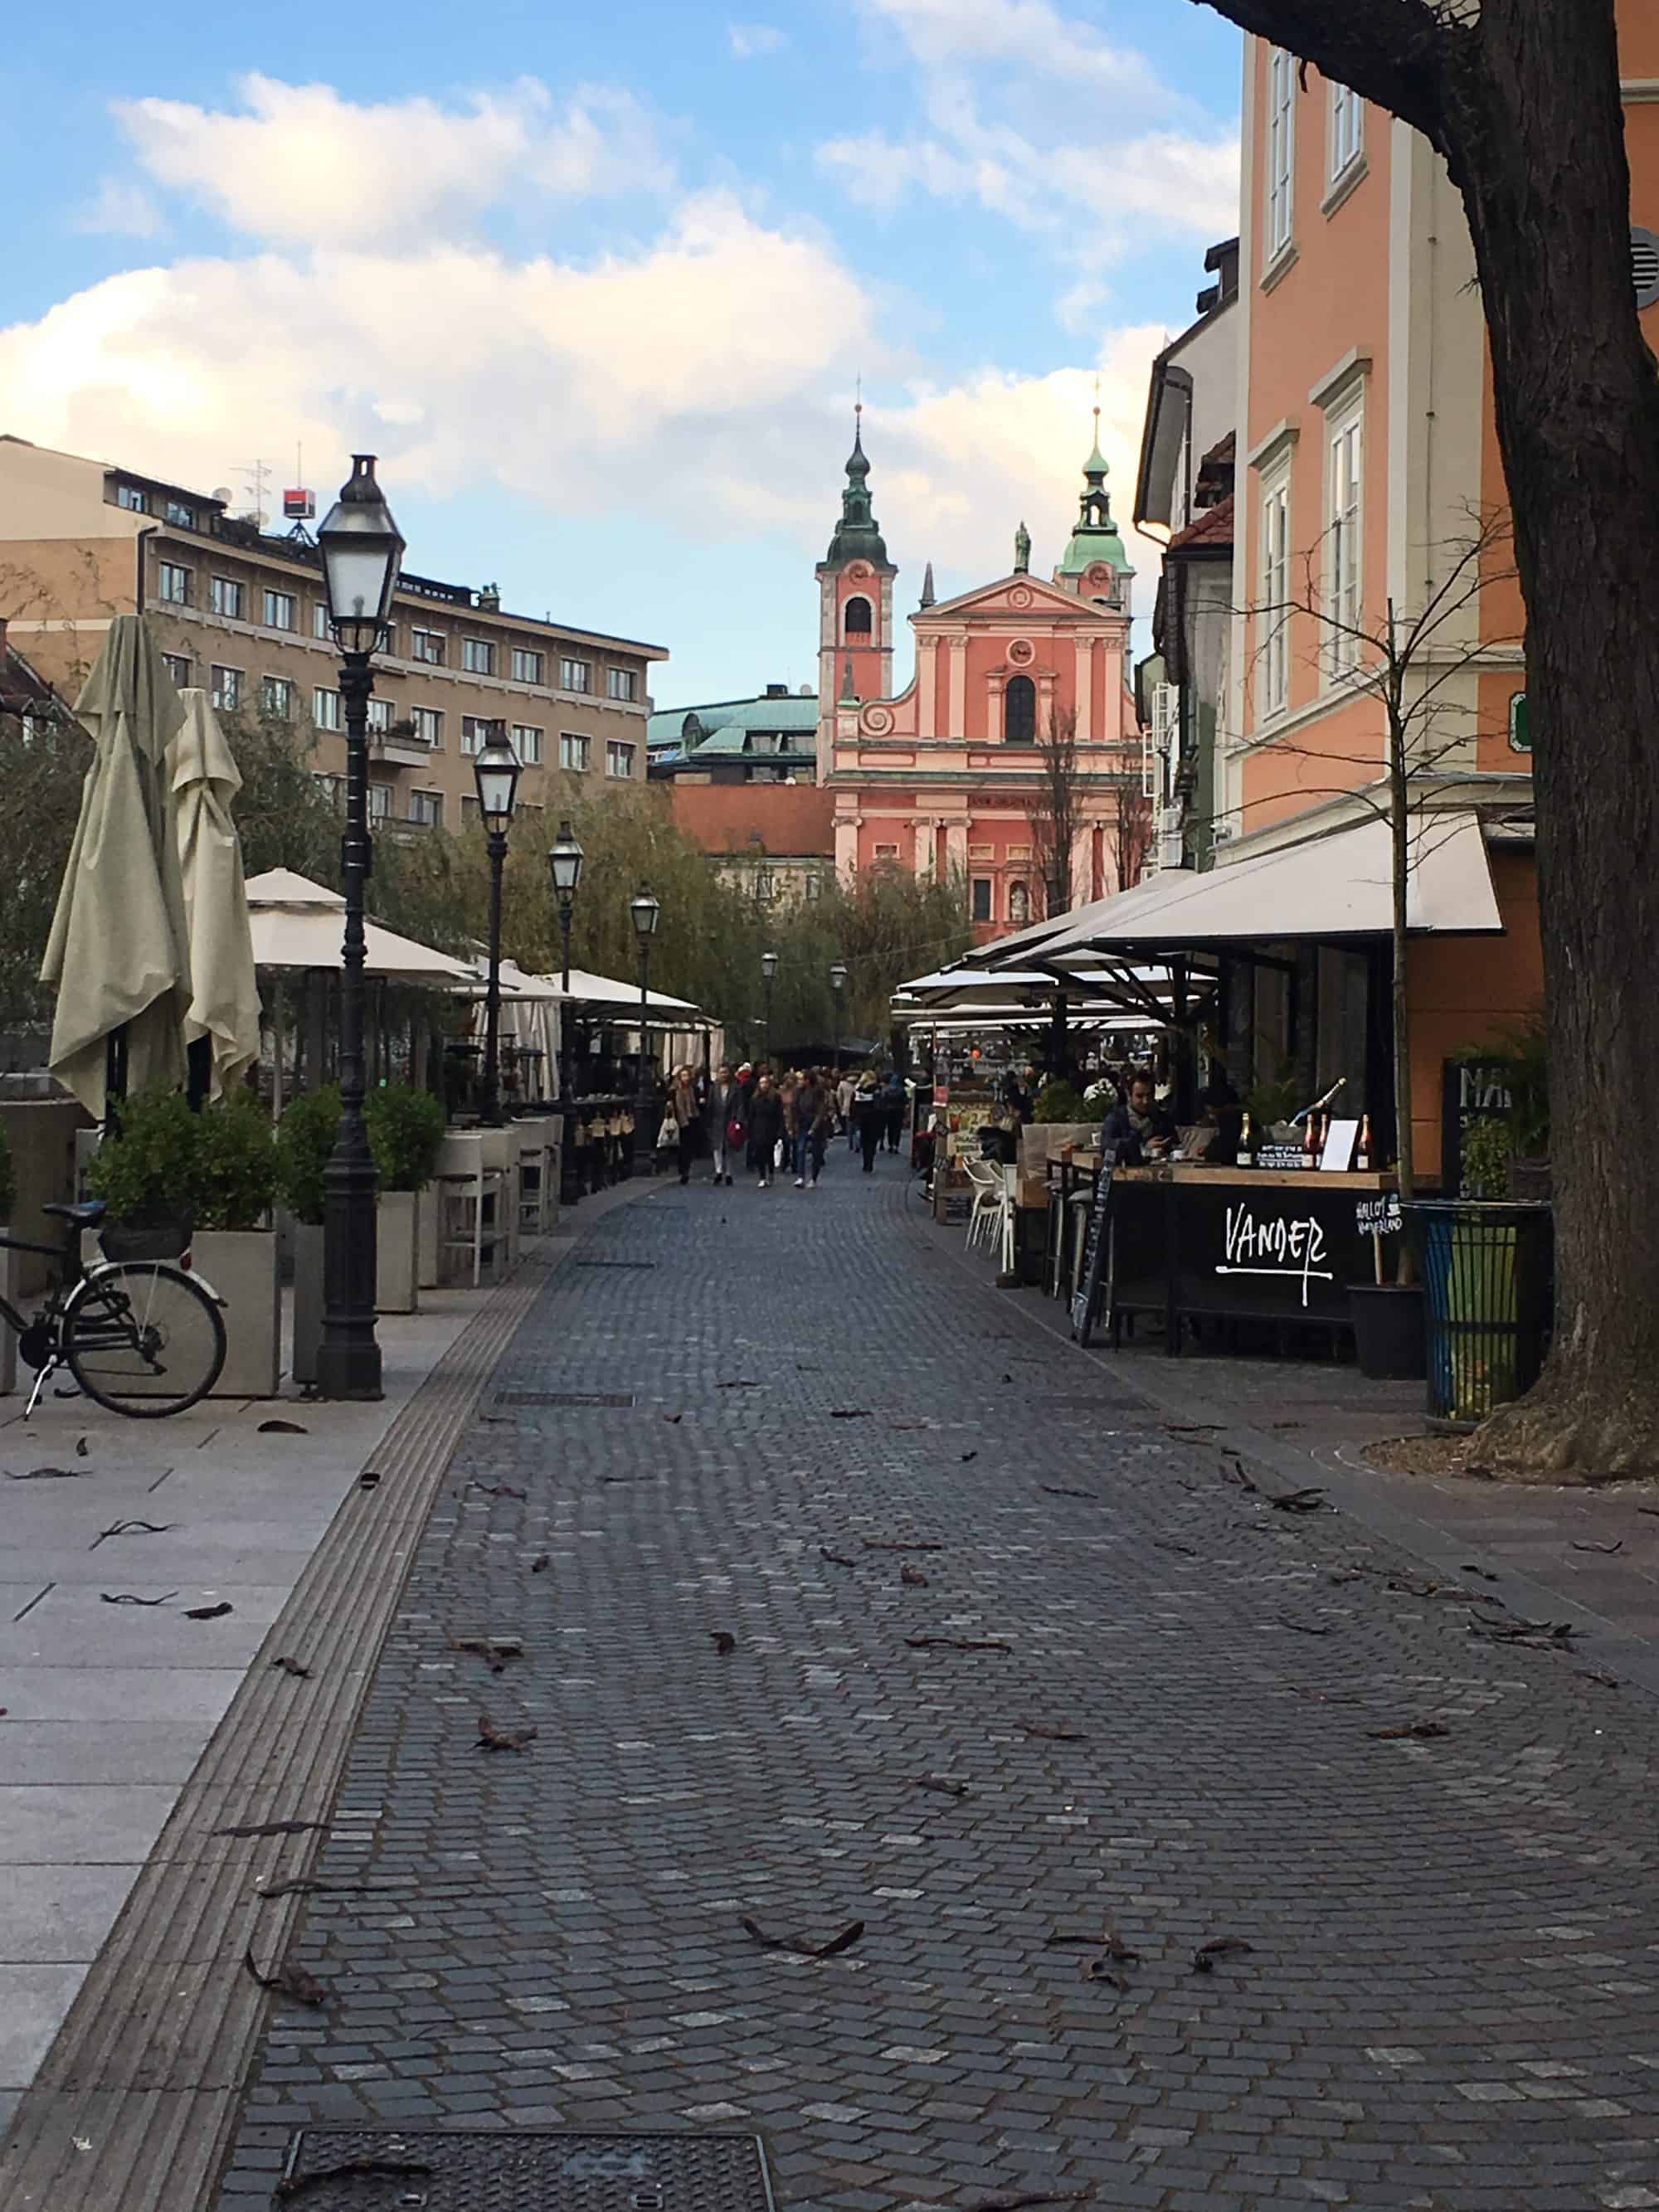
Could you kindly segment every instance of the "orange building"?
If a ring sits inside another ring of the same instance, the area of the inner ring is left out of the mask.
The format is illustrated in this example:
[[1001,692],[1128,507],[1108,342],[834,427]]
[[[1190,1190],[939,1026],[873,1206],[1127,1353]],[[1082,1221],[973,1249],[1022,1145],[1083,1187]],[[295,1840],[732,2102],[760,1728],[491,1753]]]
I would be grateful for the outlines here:
[[[934,601],[930,566],[912,625],[916,669],[902,692],[893,686],[893,567],[872,511],[860,430],[848,463],[842,518],[817,574],[820,595],[818,775],[833,794],[836,866],[843,881],[884,864],[964,883],[979,942],[1119,885],[1121,806],[1126,790],[1140,790],[1140,738],[1127,678],[1131,570],[1111,514],[1098,438],[1085,465],[1079,517],[1050,581],[1030,574],[1030,541],[1022,523],[1010,574],[943,603]],[[1055,743],[1073,752],[1069,835],[1057,834],[1045,789]]]

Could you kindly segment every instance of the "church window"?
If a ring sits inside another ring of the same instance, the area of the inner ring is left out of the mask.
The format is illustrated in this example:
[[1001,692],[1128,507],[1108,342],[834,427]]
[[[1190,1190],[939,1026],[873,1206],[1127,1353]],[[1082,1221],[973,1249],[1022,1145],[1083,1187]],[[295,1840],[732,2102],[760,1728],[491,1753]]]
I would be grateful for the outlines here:
[[993,884],[990,878],[981,877],[971,878],[971,917],[975,922],[988,922],[993,919],[992,906]]
[[872,614],[870,600],[860,595],[851,598],[846,604],[844,613],[844,635],[849,640],[856,637],[868,639],[872,631]]
[[1007,743],[1030,745],[1036,742],[1036,691],[1031,678],[1016,675],[1007,682],[1005,697],[1005,738]]

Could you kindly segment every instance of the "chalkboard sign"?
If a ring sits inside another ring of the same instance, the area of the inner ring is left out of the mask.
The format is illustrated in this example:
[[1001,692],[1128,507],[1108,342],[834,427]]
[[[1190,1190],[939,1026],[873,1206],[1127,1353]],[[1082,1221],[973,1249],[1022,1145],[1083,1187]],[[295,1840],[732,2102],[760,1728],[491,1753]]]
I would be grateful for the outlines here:
[[1109,1249],[1117,1147],[1104,1146],[1093,1202],[1088,1219],[1079,1287],[1072,1301],[1071,1324],[1073,1336],[1086,1349],[1099,1314]]
[[1357,1200],[1355,1209],[1355,1226],[1360,1235],[1385,1235],[1397,1233],[1402,1228],[1403,1216],[1397,1192],[1388,1192]]

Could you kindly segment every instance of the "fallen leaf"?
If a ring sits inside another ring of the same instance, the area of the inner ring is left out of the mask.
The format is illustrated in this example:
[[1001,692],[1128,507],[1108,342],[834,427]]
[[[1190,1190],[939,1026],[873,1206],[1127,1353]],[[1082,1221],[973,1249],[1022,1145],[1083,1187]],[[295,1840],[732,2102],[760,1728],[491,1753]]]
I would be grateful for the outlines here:
[[1400,1723],[1366,1732],[1374,1740],[1431,1740],[1448,1736],[1451,1731],[1446,1723],[1432,1718],[1424,1718]]
[[960,1456],[960,1463],[966,1464],[971,1462],[979,1455],[976,1449],[963,1453]]
[[901,1567],[901,1581],[903,1585],[912,1587],[929,1587],[929,1578],[918,1569],[907,1562]]
[[213,1835],[242,1838],[287,1835],[325,1830],[331,1824],[324,1820],[280,1819],[258,1823],[234,1825],[218,1827],[210,1832]]
[[744,1915],[739,1924],[750,1937],[768,1948],[783,1950],[810,1958],[825,1960],[848,1949],[863,1936],[866,1923],[861,1920],[853,1921],[821,1945],[803,1936],[774,1936],[763,1929],[753,1919]]
[[1224,1479],[1232,1482],[1249,1494],[1259,1494],[1259,1486],[1246,1471],[1242,1457],[1230,1449],[1223,1449],[1224,1462],[1230,1461],[1231,1464],[1231,1470],[1224,1463],[1222,1470]]
[[1192,1957],[1193,1971],[1206,1973],[1212,1972],[1217,1960],[1251,1954],[1253,1947],[1247,1940],[1233,1936],[1222,1936],[1207,1941],[1196,1948]]
[[1333,1623],[1317,1624],[1300,1621],[1287,1614],[1282,1613],[1277,1616],[1279,1623],[1285,1627],[1299,1633],[1313,1636],[1325,1636],[1331,1632]]
[[1198,1555],[1195,1547],[1176,1540],[1167,1539],[1153,1539],[1154,1547],[1187,1557],[1194,1557]]
[[1091,1983],[1104,1983],[1121,1991],[1127,1991],[1128,1987],[1127,1980],[1113,1970],[1108,1959],[1103,1955],[1085,1961],[1080,1970],[1082,1978]]
[[945,1648],[969,1652],[992,1651],[1009,1654],[1013,1647],[1006,1641],[994,1638],[969,1639],[946,1636],[912,1635],[904,1638],[908,1646],[917,1649]]
[[465,1637],[451,1639],[451,1648],[459,1651],[473,1654],[484,1659],[491,1672],[497,1674],[504,1672],[508,1660],[522,1657],[524,1646],[518,1638],[495,1639],[484,1637]]
[[1267,1493],[1267,1503],[1275,1509],[1298,1513],[1322,1511],[1326,1502],[1326,1493],[1322,1486],[1308,1486],[1284,1493]]
[[214,1605],[186,1609],[184,1617],[195,1620],[210,1620],[228,1615],[234,1610],[230,1601],[221,1601]]
[[664,1414],[661,1418],[667,1425],[677,1425],[683,1420],[683,1413]]
[[1024,2212],[1024,2208],[1063,2203],[1091,2202],[1095,2194],[1091,2186],[1079,2190],[1057,2191],[1045,2188],[1000,2194],[977,2199],[964,2209],[964,2212]]
[[270,1662],[272,1668],[280,1670],[292,1676],[301,1679],[309,1679],[312,1669],[291,1656],[285,1655],[278,1655]]
[[89,1548],[96,1548],[98,1545],[106,1539],[135,1533],[167,1533],[178,1524],[153,1524],[143,1520],[134,1519],[118,1522],[102,1530]]
[[968,1795],[969,1786],[967,1782],[953,1778],[939,1775],[923,1775],[912,1778],[915,1785],[939,1793],[960,1798]]
[[304,1968],[296,1965],[284,1964],[268,1975],[261,1972],[255,1960],[250,1946],[245,1954],[245,1966],[262,1988],[289,1996],[307,2006],[319,2008],[326,2005],[327,1993],[322,1984]]
[[495,1727],[486,1716],[480,1714],[477,1720],[478,1741],[477,1747],[480,1750],[519,1752],[537,1737],[539,1729],[533,1725],[517,1732],[502,1731]]
[[504,1497],[521,1500],[526,1498],[525,1489],[504,1483],[486,1484],[473,1478],[465,1487],[477,1489],[488,1495],[499,1498]]
[[83,1435],[77,1438],[75,1448],[76,1455],[84,1458],[89,1455],[89,1448],[88,1437]]
[[277,2182],[271,2194],[276,2200],[286,2203],[325,2185],[374,2175],[386,2179],[412,2179],[429,2175],[435,2170],[428,2164],[419,2160],[393,2160],[371,2156],[358,2156]]
[[1578,1632],[1577,1625],[1570,1622],[1553,1623],[1518,1620],[1495,1621],[1478,1618],[1468,1624],[1469,1632],[1492,1640],[1513,1644],[1525,1644],[1539,1649],[1565,1646]]
[[1198,1423],[1186,1424],[1164,1423],[1160,1425],[1169,1432],[1175,1434],[1201,1434],[1220,1432],[1223,1424]]
[[1590,1540],[1573,1540],[1571,1547],[1576,1551],[1610,1555],[1619,1553],[1623,1548],[1622,1539],[1604,1544]]
[[22,1481],[47,1479],[79,1479],[80,1471],[49,1466],[44,1466],[22,1473],[8,1473],[7,1480]]
[[550,1554],[545,1552],[537,1554],[530,1565],[530,1572],[539,1573],[545,1571],[550,1565]]
[[735,1378],[718,1382],[716,1387],[720,1389],[744,1389],[762,1387],[758,1381],[747,1378]]
[[718,1655],[726,1656],[735,1650],[737,1640],[733,1633],[722,1630],[709,1632]]
[[1046,1494],[1086,1500],[1090,1502],[1102,1502],[1097,1493],[1085,1489],[1045,1485],[1042,1485],[1042,1488]]
[[849,1568],[856,1565],[856,1560],[830,1550],[828,1547],[819,1546],[820,1557],[830,1563]]
[[282,1419],[270,1419],[260,1423],[257,1431],[260,1433],[306,1434],[309,1431],[303,1425]]
[[1085,1733],[1062,1725],[1036,1722],[1024,1721],[1016,1723],[1024,1734],[1031,1737],[1065,1741],[1087,1741]]
[[829,1418],[839,1420],[848,1420],[870,1417],[870,1408],[843,1408],[842,1409],[831,1409]]
[[931,1540],[878,1540],[866,1537],[861,1540],[864,1548],[874,1551],[934,1553],[945,1549],[943,1542]]
[[382,1479],[380,1471],[364,1469],[360,1474],[358,1480],[359,1486],[365,1490],[373,1490],[378,1486]]
[[1589,1680],[1601,1686],[1617,1689],[1620,1686],[1619,1678],[1612,1674],[1602,1670],[1592,1669],[1580,1669],[1583,1678]]
[[1489,1582],[1494,1582],[1500,1578],[1497,1574],[1474,1563],[1463,1563],[1460,1571],[1468,1574],[1472,1574]]
[[145,1607],[157,1607],[164,1605],[180,1594],[176,1589],[160,1597],[149,1598],[129,1593],[112,1594],[100,1592],[101,1601],[114,1605],[130,1605]]

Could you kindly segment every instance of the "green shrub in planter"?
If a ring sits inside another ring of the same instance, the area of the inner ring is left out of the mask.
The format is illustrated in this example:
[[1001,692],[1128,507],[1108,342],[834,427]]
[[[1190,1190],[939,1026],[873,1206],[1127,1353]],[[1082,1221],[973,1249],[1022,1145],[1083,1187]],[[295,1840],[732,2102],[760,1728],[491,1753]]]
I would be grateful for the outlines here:
[[276,1133],[276,1186],[282,1199],[298,1221],[317,1227],[324,1219],[325,1169],[335,1143],[340,1112],[338,1088],[330,1086],[295,1097],[286,1107]]
[[447,1124],[443,1103],[428,1091],[404,1085],[390,1085],[369,1092],[364,1105],[369,1138],[381,1188],[387,1191],[420,1191],[432,1180]]
[[197,1115],[198,1143],[194,1188],[197,1227],[209,1231],[247,1231],[264,1227],[276,1193],[277,1165],[272,1130],[267,1113],[252,1093],[241,1089],[216,1105],[207,1106]]
[[88,1183],[94,1193],[105,1200],[114,1220],[139,1223],[169,1214],[183,1218],[191,1215],[198,1198],[201,1121],[181,1093],[150,1092],[122,1103],[118,1133],[106,1139],[88,1170]]
[[1510,1195],[1511,1138],[1508,1120],[1493,1118],[1474,1122],[1464,1132],[1462,1151],[1462,1197],[1479,1200],[1507,1200]]
[[1069,1081],[1055,1079],[1043,1084],[1033,1104],[1033,1120],[1039,1123],[1074,1124],[1101,1116],[1085,1110],[1084,1099]]

